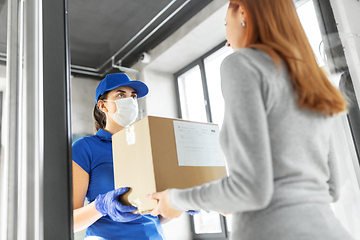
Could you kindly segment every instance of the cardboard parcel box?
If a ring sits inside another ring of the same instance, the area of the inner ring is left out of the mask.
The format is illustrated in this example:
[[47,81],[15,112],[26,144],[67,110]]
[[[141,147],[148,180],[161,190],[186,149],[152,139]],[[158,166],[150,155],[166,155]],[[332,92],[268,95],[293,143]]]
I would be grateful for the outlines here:
[[156,207],[157,202],[146,197],[147,194],[162,191],[168,188],[174,188],[183,189],[203,184],[220,178],[226,175],[225,163],[223,155],[219,145],[219,129],[217,125],[213,124],[192,122],[176,119],[149,116],[136,122],[112,136],[114,169],[115,188],[124,187],[131,187],[129,193],[124,196],[124,201],[138,207],[137,213],[145,213],[150,211]]

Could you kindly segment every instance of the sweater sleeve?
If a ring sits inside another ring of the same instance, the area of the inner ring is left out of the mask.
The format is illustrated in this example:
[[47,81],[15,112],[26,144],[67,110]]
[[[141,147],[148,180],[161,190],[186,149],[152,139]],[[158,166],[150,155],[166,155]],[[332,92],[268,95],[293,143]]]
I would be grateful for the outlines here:
[[227,160],[229,172],[229,176],[219,180],[199,186],[183,190],[175,189],[171,189],[169,199],[171,205],[178,210],[201,209],[222,212],[237,212],[258,210],[264,208],[269,204],[273,194],[273,175],[271,155],[269,134],[266,111],[263,96],[264,83],[262,78],[263,74],[257,69],[245,55],[235,51],[236,54],[229,55],[223,62],[221,68],[222,89],[225,102],[225,113],[223,126],[220,137],[221,145]]

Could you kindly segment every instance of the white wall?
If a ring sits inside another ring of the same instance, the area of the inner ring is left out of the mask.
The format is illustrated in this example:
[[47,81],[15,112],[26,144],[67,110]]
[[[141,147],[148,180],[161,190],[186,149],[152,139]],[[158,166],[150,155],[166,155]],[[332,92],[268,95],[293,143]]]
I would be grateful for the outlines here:
[[225,20],[224,22],[228,1],[226,0],[215,0],[208,5],[176,31],[168,38],[155,48],[149,52],[153,60],[146,67],[164,72],[174,73],[206,53],[225,40]]
[[94,126],[92,114],[93,113],[94,103],[95,90],[99,82],[100,81],[84,78],[75,77],[71,76],[71,114],[72,134],[84,134],[88,135],[90,134],[94,134]]
[[144,78],[150,90],[148,95],[146,98],[146,111],[147,115],[151,115],[155,116],[176,118],[178,117],[177,106],[177,99],[175,93],[175,82],[173,74],[162,72],[155,70],[150,69],[145,71],[144,72]]

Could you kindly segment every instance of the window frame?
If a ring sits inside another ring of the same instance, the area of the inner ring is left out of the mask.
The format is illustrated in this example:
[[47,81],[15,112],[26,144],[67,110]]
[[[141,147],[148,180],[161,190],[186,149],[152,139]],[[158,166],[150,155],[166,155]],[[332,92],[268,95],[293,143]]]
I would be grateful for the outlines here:
[[[208,91],[206,74],[205,65],[205,59],[217,51],[224,47],[227,41],[225,40],[206,53],[189,64],[174,74],[175,88],[176,92],[178,113],[178,118],[182,119],[183,118],[182,114],[180,98],[179,85],[178,79],[180,76],[196,66],[199,66],[200,71],[202,80],[204,102],[208,124],[213,122],[210,103],[209,95]],[[205,240],[203,239],[220,240],[229,239],[230,234],[228,230],[226,219],[225,217],[219,214],[221,227],[222,231],[221,233],[209,233],[195,234],[195,225],[194,218],[195,217],[191,216],[191,227],[192,235],[194,240]]]
[[205,233],[197,234],[195,231],[195,223],[194,218],[195,217],[191,216],[191,221],[192,239],[197,240],[211,239],[212,240],[220,240],[229,239],[230,235],[230,233],[228,230],[227,223],[225,217],[219,214],[220,221],[222,232],[220,233]]
[[205,67],[205,60],[206,58],[220,49],[225,46],[226,42],[227,41],[223,41],[223,42],[219,44],[215,47],[206,53],[202,56],[192,62],[174,74],[174,78],[176,89],[177,104],[178,112],[178,116],[181,120],[183,118],[181,108],[180,96],[178,78],[180,76],[196,66],[199,66],[200,71],[202,79],[203,92],[205,109],[206,111],[207,120],[210,124],[211,123],[213,122],[212,118],[210,102],[208,90],[207,85],[207,81]]

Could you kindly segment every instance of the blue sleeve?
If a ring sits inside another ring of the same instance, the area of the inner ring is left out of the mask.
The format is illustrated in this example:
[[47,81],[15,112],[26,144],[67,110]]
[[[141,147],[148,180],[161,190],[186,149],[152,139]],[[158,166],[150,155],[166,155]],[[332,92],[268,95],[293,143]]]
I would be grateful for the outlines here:
[[89,174],[90,174],[91,164],[92,154],[89,145],[85,139],[86,138],[82,138],[73,143],[72,148],[72,156],[73,161],[79,165],[82,168]]

